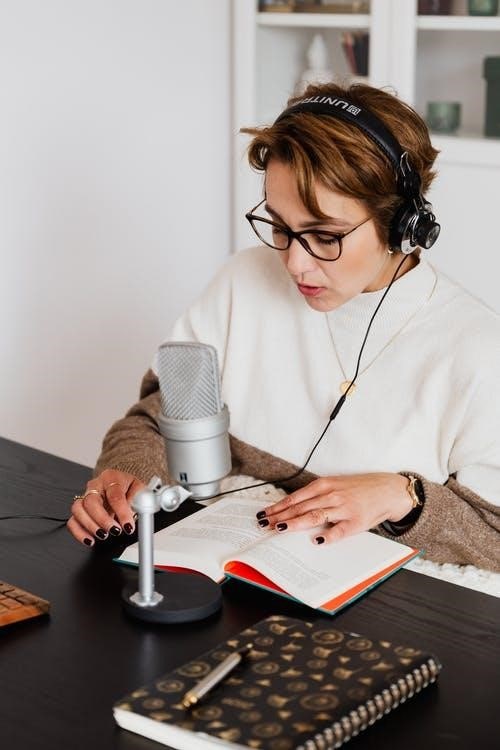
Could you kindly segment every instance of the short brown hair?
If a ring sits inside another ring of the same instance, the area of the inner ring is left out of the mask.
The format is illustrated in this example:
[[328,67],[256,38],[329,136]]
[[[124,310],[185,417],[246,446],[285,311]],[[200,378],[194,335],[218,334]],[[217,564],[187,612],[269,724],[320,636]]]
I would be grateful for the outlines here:
[[[403,201],[397,189],[394,166],[378,145],[361,129],[334,117],[306,112],[288,114],[272,126],[260,128],[244,128],[240,131],[254,136],[249,146],[248,155],[250,165],[258,171],[265,171],[271,158],[275,158],[292,166],[296,173],[299,195],[310,213],[319,219],[327,218],[320,209],[314,192],[314,180],[318,180],[328,188],[362,201],[372,217],[381,240],[387,242],[392,217]],[[303,98],[326,96],[346,100],[374,114],[392,133],[408,156],[413,168],[420,174],[423,194],[427,192],[435,175],[432,167],[438,152],[431,144],[428,129],[422,118],[409,106],[388,91],[357,83],[347,86],[329,83],[310,86],[300,96],[289,99],[287,107],[292,106]]]

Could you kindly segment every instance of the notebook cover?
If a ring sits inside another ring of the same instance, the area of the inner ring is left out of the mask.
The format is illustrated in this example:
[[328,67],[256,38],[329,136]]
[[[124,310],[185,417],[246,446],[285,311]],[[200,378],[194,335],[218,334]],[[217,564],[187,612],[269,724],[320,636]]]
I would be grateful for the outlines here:
[[[272,616],[247,629],[208,652],[125,697],[114,706],[149,719],[157,740],[160,727],[152,723],[165,723],[165,743],[169,745],[168,724],[188,731],[208,735],[231,747],[260,748],[264,750],[295,750],[319,733],[324,736],[324,748],[338,746],[414,694],[435,680],[441,666],[435,657],[418,649],[386,641],[377,641],[330,627],[323,621],[314,624],[281,616]],[[193,710],[184,709],[181,702],[183,695],[228,655],[249,642],[253,643],[251,654]],[[140,733],[147,735],[143,724]],[[190,747],[181,743],[173,747]]]

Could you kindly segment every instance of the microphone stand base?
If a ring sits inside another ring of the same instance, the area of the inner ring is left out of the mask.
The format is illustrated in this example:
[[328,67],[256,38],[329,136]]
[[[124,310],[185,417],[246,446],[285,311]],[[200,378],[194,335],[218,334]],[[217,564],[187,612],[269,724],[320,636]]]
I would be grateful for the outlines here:
[[164,597],[156,604],[142,606],[133,601],[134,596],[137,592],[133,585],[126,586],[122,593],[122,603],[127,614],[144,621],[156,623],[176,623],[191,622],[204,619],[218,611],[222,605],[222,596],[220,586],[206,576],[194,574],[176,573],[162,573],[155,576],[155,592]]

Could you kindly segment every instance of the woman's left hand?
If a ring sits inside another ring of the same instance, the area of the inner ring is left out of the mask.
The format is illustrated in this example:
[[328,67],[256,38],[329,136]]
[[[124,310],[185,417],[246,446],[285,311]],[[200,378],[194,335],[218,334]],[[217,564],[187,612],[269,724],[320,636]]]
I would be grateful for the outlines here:
[[260,525],[283,532],[316,527],[323,525],[326,527],[316,534],[313,540],[317,543],[338,541],[344,537],[373,528],[385,520],[396,522],[408,514],[412,508],[412,501],[407,491],[408,479],[404,476],[393,473],[370,473],[367,474],[334,476],[319,478],[276,503],[265,508],[265,517],[258,521]]

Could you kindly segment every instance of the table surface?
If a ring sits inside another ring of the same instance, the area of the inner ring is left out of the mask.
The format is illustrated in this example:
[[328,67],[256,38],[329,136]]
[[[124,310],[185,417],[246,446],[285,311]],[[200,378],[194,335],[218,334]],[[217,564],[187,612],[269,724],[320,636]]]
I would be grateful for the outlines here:
[[[298,604],[233,580],[223,587],[224,604],[221,612],[202,622],[179,625],[153,625],[130,619],[123,611],[120,598],[123,585],[137,574],[111,561],[124,548],[121,539],[100,543],[91,550],[77,544],[63,528],[45,520],[0,521],[0,578],[52,601],[51,617],[16,624],[0,630],[0,734],[2,746],[30,750],[52,750],[59,747],[82,750],[152,750],[163,746],[115,727],[112,715],[112,704],[121,697],[272,613],[324,621],[377,639],[385,638],[429,650],[444,663],[438,687],[430,687],[351,741],[354,748],[432,748],[462,750],[498,748],[498,718],[496,713],[500,688],[500,599],[403,569],[332,619]],[[67,517],[71,500],[84,486],[91,472],[88,468],[0,438],[0,515],[36,513]],[[170,522],[194,510],[188,500],[176,513],[168,516]]]

